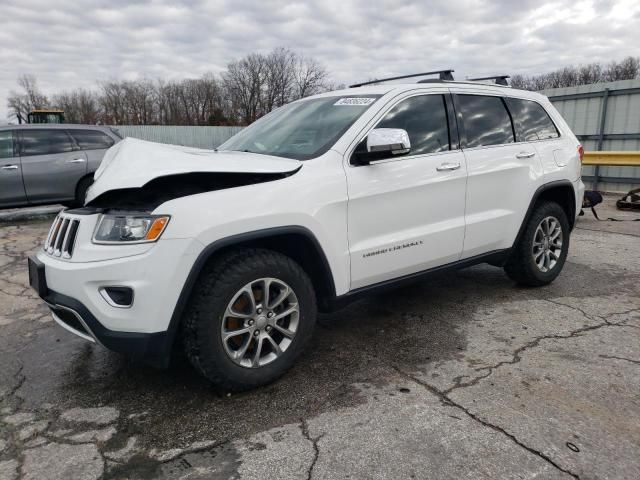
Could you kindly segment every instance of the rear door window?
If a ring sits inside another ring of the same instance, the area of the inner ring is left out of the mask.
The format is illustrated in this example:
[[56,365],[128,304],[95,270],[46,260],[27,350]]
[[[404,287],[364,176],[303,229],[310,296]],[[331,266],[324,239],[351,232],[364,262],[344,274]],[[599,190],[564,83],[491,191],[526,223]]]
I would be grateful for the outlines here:
[[506,144],[515,142],[514,130],[511,119],[502,98],[495,96],[465,95],[458,95],[458,103],[466,137],[466,148]]
[[516,132],[518,141],[529,141],[542,140],[559,137],[559,133],[557,128],[544,108],[536,102],[528,100],[512,98],[505,98],[516,127]]
[[72,141],[68,134],[63,129],[23,129],[21,135],[21,142],[22,146],[21,151],[22,156],[44,155],[70,152],[74,149]]
[[109,148],[114,144],[114,140],[103,132],[96,130],[78,130],[74,129],[68,131],[73,137],[81,150],[88,150],[105,149]]
[[450,143],[445,100],[443,95],[422,95],[408,98],[402,101],[391,109],[375,128],[397,128],[406,130],[409,136],[411,147],[410,155],[418,155],[446,151],[450,149]]
[[13,134],[12,130],[5,130],[0,132],[0,158],[10,158],[14,157]]

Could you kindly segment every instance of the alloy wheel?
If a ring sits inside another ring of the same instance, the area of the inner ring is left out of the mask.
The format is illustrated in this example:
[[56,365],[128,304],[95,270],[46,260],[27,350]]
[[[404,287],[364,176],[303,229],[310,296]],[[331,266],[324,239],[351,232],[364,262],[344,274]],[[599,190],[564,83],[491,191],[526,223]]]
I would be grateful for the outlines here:
[[282,355],[290,346],[298,329],[300,314],[297,296],[291,287],[281,280],[274,278],[260,278],[245,285],[233,296],[226,309],[221,328],[222,341],[225,351],[231,360],[238,365],[247,368],[258,368],[270,363]]
[[553,269],[557,264],[560,258],[562,252],[563,238],[562,228],[558,219],[552,216],[547,216],[541,221],[536,229],[533,240],[532,251],[533,260],[537,267],[540,271],[546,273]]

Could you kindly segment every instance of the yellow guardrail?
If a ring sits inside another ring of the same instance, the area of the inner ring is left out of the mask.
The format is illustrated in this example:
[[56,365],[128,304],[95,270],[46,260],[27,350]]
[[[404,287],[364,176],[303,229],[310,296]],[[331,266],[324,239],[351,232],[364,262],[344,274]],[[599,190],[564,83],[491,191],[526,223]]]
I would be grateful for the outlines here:
[[640,166],[640,151],[588,151],[584,153],[583,165],[617,166]]

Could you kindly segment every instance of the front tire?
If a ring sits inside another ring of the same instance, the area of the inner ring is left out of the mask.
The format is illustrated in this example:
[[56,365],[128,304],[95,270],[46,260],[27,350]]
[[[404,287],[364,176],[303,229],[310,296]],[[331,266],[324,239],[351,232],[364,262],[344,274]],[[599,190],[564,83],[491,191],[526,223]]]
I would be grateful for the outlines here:
[[554,202],[543,202],[536,206],[521,236],[504,268],[508,276],[519,284],[527,286],[541,286],[551,283],[560,273],[566,260],[569,246],[570,228],[566,213],[560,205]]
[[253,388],[270,383],[286,372],[292,365],[312,335],[317,311],[315,294],[310,279],[303,269],[289,257],[273,251],[261,249],[239,249],[222,256],[207,266],[199,279],[183,319],[184,345],[187,356],[196,369],[211,382],[224,389],[239,391]]

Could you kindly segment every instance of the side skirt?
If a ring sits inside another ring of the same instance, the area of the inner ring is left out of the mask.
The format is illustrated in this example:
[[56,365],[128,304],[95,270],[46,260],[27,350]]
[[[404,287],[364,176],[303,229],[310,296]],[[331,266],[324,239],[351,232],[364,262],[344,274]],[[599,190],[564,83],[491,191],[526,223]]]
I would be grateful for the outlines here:
[[479,264],[486,263],[490,264],[494,266],[502,267],[511,253],[511,249],[502,249],[493,251],[447,264],[393,279],[388,280],[353,290],[345,294],[335,297],[331,303],[328,311],[334,311],[344,307],[350,303],[359,299],[364,296],[401,287],[410,284],[418,282],[439,274],[457,270]]

